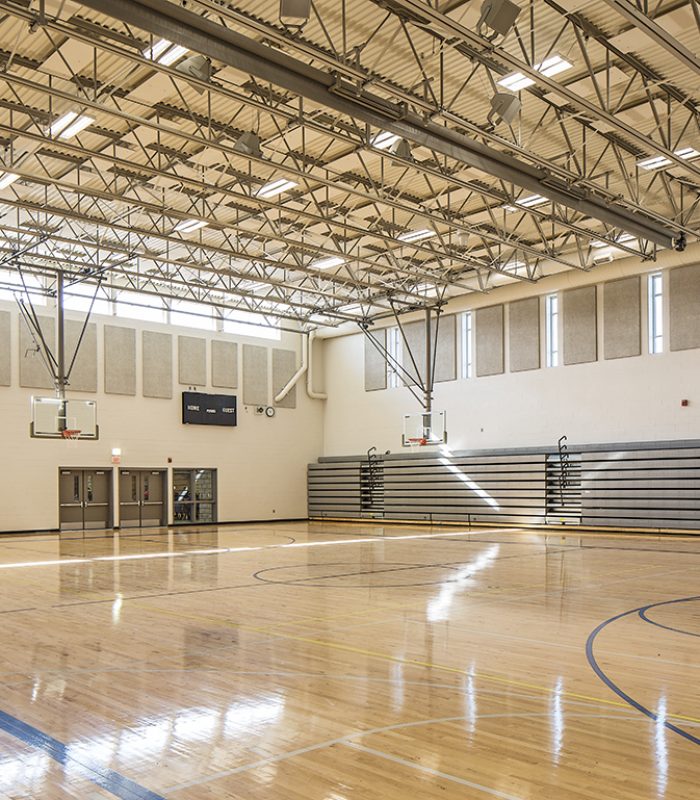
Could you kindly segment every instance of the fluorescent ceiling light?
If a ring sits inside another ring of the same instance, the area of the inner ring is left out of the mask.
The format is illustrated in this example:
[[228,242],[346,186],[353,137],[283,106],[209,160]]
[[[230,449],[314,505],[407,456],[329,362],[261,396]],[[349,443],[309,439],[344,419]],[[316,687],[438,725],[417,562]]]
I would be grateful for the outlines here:
[[6,172],[4,173],[0,173],[0,190],[7,188],[19,178],[19,175],[12,173]]
[[654,170],[668,165],[673,162],[665,156],[656,156],[637,162],[637,166],[646,170]]
[[[573,66],[572,63],[558,55],[553,55],[532,67],[543,76],[548,77],[558,74],[569,69]],[[517,72],[506,76],[497,82],[499,85],[512,91],[518,91],[534,84],[535,80],[526,76],[522,72]]]
[[[664,156],[655,156],[637,162],[637,166],[646,170],[653,170],[670,165],[672,160]],[[674,151],[674,154],[684,160],[690,160],[700,155],[700,151],[690,147],[687,147]]]
[[343,265],[346,261],[346,259],[338,256],[329,256],[312,262],[310,266],[320,269],[327,269]]
[[265,198],[276,196],[299,185],[295,182],[287,179],[278,179],[263,185],[256,193],[256,197]]
[[436,236],[434,231],[426,229],[421,229],[419,230],[409,231],[399,234],[396,238],[400,241],[409,243],[419,241]]
[[162,56],[158,59],[158,63],[165,66],[169,66],[187,53],[189,49],[182,46],[176,45],[169,50]]
[[175,230],[184,233],[189,233],[207,226],[208,222],[191,219],[180,222],[176,225]]
[[528,208],[532,208],[549,202],[548,198],[538,194],[534,194],[526,197],[521,198],[515,201],[515,205],[509,204],[502,206],[506,211],[513,212],[518,211],[518,206]]
[[415,291],[418,293],[433,294],[437,294],[437,287],[433,284],[426,283],[422,283],[415,286]]
[[68,139],[73,137],[93,123],[95,119],[89,116],[80,114],[74,111],[69,111],[53,122],[49,128],[49,135],[58,136],[63,139]]
[[371,145],[379,149],[387,149],[399,140],[400,136],[383,130],[371,139]]
[[50,126],[48,131],[50,135],[54,136],[59,134],[63,131],[78,117],[78,113],[74,111],[69,111],[54,121]]
[[[636,237],[629,233],[623,233],[613,239],[618,244],[622,244],[631,243],[636,241]],[[593,240],[591,243],[591,247],[597,249],[610,248],[611,246],[609,242],[598,240]]]
[[166,39],[161,39],[143,52],[144,57],[150,60],[156,60],[170,48],[173,43]]

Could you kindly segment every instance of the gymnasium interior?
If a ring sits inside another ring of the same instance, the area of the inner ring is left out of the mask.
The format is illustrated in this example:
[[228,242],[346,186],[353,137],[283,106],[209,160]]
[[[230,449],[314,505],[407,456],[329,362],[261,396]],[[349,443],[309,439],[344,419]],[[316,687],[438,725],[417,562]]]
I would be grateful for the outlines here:
[[700,2],[694,0],[23,0],[0,0],[0,618],[5,626],[0,661],[0,799],[5,800],[571,800],[689,800],[700,795],[700,148]]

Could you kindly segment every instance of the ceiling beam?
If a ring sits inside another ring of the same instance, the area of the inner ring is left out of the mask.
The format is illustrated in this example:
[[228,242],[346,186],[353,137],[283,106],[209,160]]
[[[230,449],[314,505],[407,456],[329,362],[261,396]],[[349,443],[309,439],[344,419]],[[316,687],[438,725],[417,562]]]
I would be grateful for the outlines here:
[[81,0],[81,4],[114,18],[175,42],[223,63],[270,82],[296,94],[395,134],[501,179],[542,195],[553,201],[665,247],[672,247],[676,238],[673,230],[640,213],[632,212],[565,184],[543,169],[534,167],[456,132],[423,119],[403,106],[367,92],[361,87],[309,66],[291,57],[164,0]]

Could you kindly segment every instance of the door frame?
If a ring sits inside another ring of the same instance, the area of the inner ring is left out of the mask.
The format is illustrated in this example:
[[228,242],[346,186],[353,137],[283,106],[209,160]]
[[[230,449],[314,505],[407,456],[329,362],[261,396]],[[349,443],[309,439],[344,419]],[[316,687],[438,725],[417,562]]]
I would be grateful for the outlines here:
[[[57,529],[61,532],[61,494],[60,490],[61,478],[61,473],[66,470],[71,471],[79,471],[83,473],[86,471],[97,472],[104,472],[107,479],[108,507],[108,513],[107,524],[104,530],[114,529],[115,511],[115,494],[114,489],[113,466],[106,467],[98,466],[65,466],[58,466],[58,495],[57,500],[58,522]],[[85,517],[84,513],[85,507],[82,506],[82,528],[70,529],[84,532],[87,530],[102,530],[101,528],[89,529],[85,529]]]
[[[135,466],[133,467],[121,465],[115,467],[116,505],[119,509],[119,525],[114,527],[121,529],[121,503],[120,480],[122,471],[143,473],[144,472],[157,472],[162,474],[162,480],[163,484],[162,489],[162,522],[157,526],[148,526],[151,527],[167,527],[169,524],[169,503],[170,481],[170,472],[166,466],[158,467],[147,467]],[[143,527],[142,522],[142,506],[139,505],[139,527]]]

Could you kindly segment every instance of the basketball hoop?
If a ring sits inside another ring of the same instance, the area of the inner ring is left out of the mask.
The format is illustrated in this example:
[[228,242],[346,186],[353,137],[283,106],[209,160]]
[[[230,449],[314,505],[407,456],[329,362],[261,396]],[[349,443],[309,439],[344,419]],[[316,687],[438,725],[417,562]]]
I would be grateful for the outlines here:
[[413,437],[406,440],[410,447],[413,449],[427,445],[427,439],[424,437]]
[[66,429],[60,432],[63,439],[71,441],[77,441],[80,437],[81,433],[81,429]]

